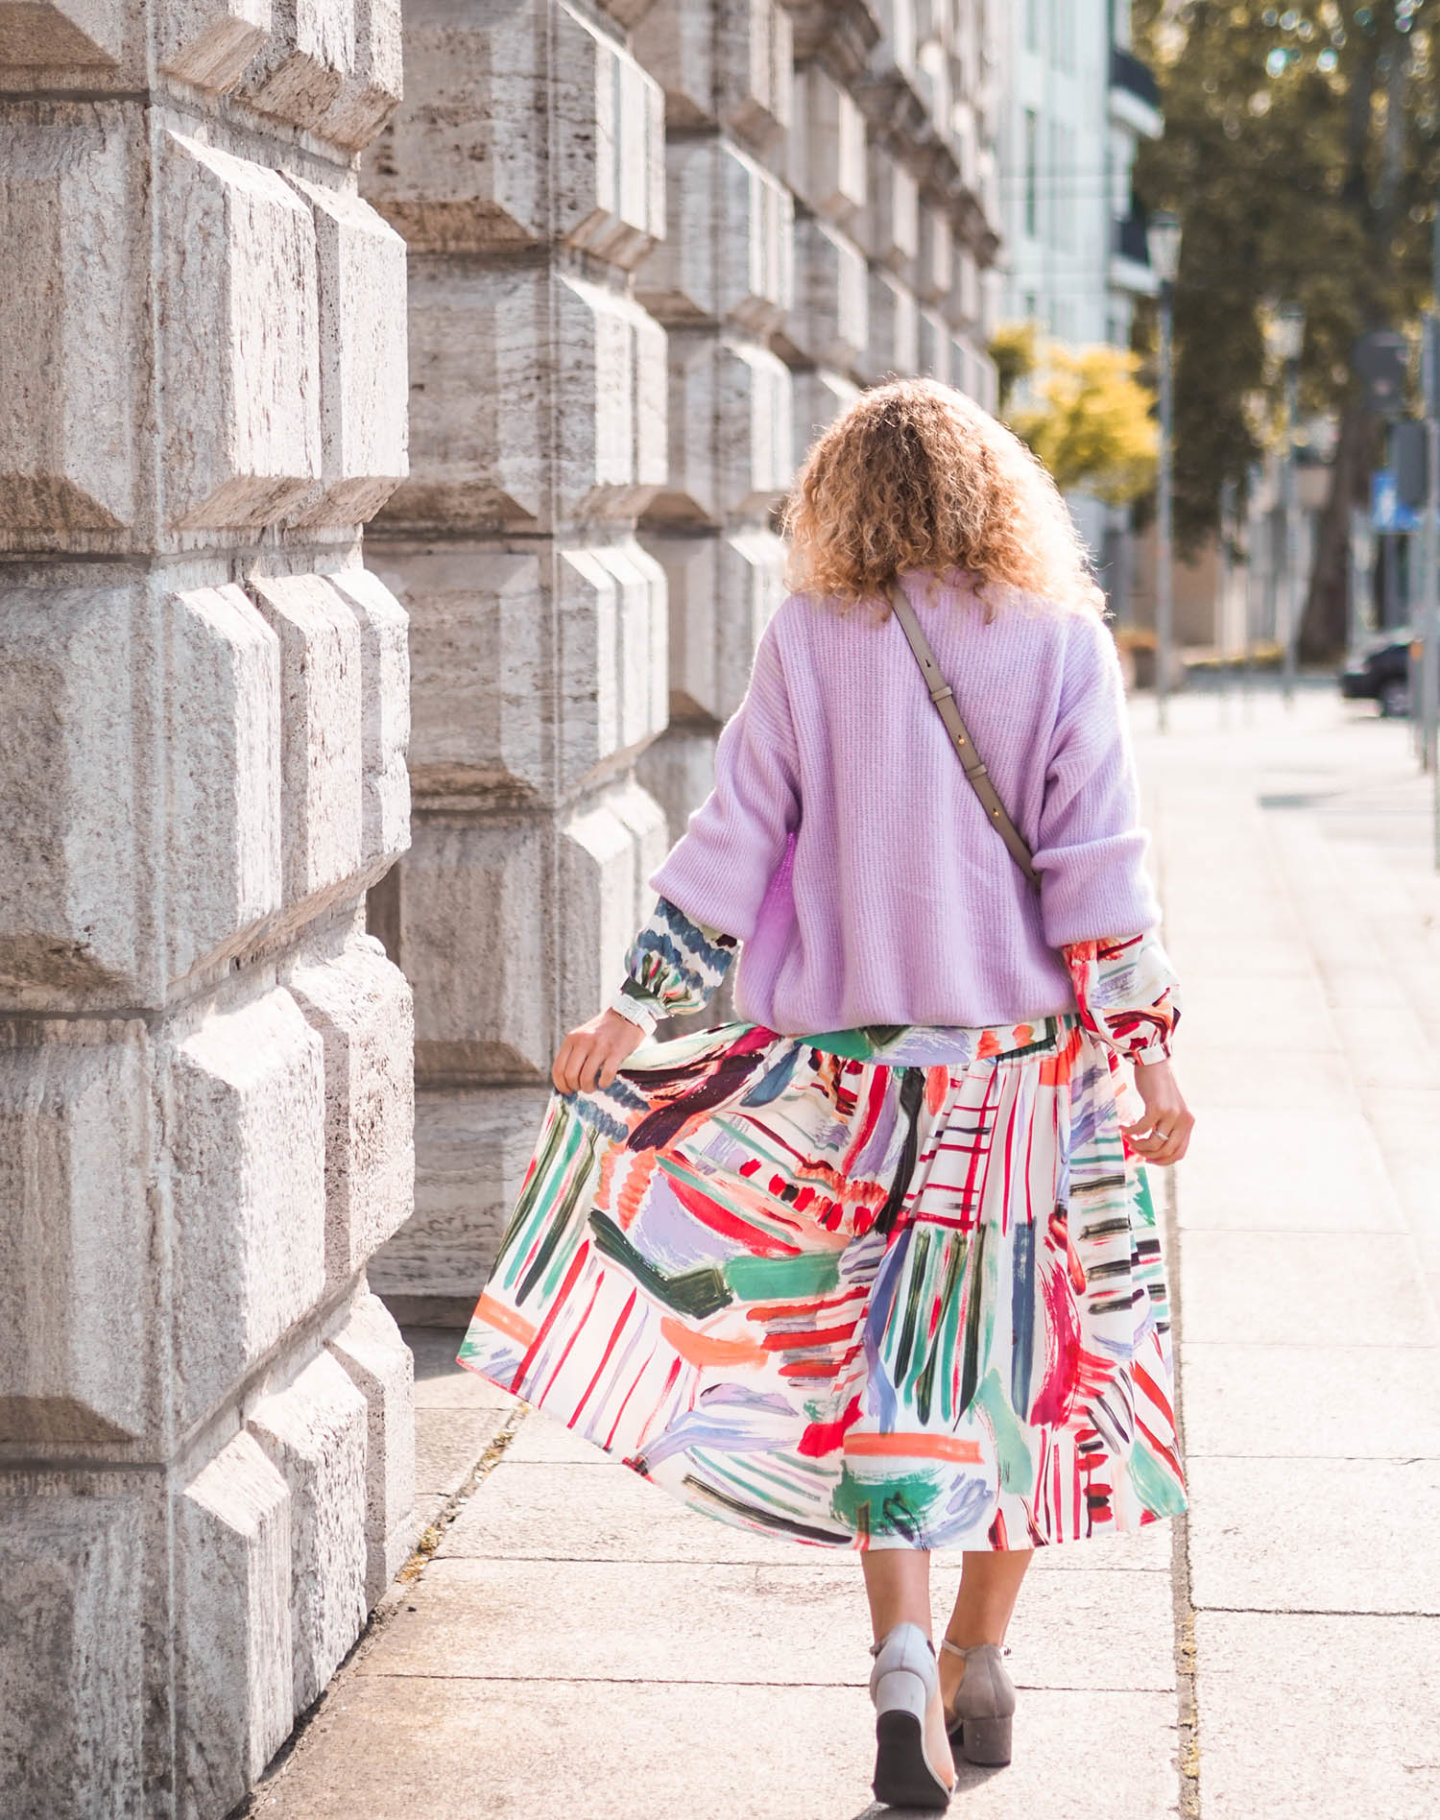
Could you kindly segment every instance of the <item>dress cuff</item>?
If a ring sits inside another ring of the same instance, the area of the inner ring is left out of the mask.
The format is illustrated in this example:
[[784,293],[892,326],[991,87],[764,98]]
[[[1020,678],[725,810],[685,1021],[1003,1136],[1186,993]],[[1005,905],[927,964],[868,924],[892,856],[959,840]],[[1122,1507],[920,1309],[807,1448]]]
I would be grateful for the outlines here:
[[627,987],[622,986],[621,990],[615,994],[607,1008],[617,1013],[640,1028],[647,1036],[651,1034],[662,1017],[666,1015],[665,1008],[655,1000],[643,997]]

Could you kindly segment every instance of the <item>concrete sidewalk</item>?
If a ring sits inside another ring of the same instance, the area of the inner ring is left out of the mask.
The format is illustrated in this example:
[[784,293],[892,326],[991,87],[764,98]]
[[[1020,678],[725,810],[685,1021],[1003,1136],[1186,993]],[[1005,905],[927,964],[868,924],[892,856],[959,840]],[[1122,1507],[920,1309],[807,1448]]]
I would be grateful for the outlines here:
[[[1434,1298],[1440,1260],[1440,894],[1428,867],[1426,804],[1402,731],[1305,695],[1294,709],[1184,699],[1168,739],[1139,735],[1168,910],[1167,936],[1187,986],[1180,1066],[1201,1120],[1192,1157],[1179,1173],[1172,1242],[1194,1514],[1136,1540],[1057,1550],[1037,1562],[1011,1636],[1022,1693],[1012,1769],[964,1773],[952,1813],[1108,1820],[1210,1819],[1419,1820],[1440,1810],[1440,1744],[1417,1678],[1440,1642],[1440,1552],[1429,1517],[1440,1485]],[[850,1820],[871,1812],[865,1606],[854,1559],[761,1542],[688,1512],[545,1420],[451,1366],[458,1334],[414,1333],[423,1484],[438,1526],[249,1813],[277,1820],[437,1820],[454,1815],[530,1820]],[[941,1563],[937,1619],[959,1563]]]

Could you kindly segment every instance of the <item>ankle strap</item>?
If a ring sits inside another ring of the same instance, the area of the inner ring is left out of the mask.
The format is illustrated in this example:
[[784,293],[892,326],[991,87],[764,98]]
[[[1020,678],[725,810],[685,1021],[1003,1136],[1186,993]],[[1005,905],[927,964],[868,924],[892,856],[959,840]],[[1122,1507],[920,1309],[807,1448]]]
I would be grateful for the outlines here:
[[1002,1656],[1007,1656],[1011,1653],[1009,1645],[980,1644],[969,1646],[958,1646],[947,1637],[942,1637],[939,1647],[942,1651],[966,1661],[975,1653],[989,1649],[997,1649]]

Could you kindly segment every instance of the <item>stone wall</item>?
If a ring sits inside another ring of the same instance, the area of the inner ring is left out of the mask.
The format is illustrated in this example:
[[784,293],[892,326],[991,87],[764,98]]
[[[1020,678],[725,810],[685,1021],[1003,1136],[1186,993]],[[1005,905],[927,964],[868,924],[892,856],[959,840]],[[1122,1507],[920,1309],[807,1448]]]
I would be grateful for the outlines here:
[[358,195],[354,159],[393,105],[401,81],[398,8],[384,0],[38,0],[0,7],[0,1189],[0,1811],[10,1820],[224,1816],[333,1673],[413,1539],[411,1359],[365,1279],[367,1257],[408,1218],[412,1202],[411,991],[364,925],[364,894],[408,844],[408,676],[404,612],[359,559],[359,527],[406,474],[404,244]]
[[412,469],[367,536],[369,560],[412,615],[415,835],[412,853],[372,896],[371,921],[416,988],[417,1215],[377,1258],[371,1278],[394,1307],[459,1317],[479,1291],[529,1156],[560,1032],[597,1011],[618,982],[625,947],[652,899],[644,881],[710,784],[715,734],[741,699],[756,638],[784,591],[773,513],[809,440],[863,385],[890,373],[927,372],[991,401],[984,278],[997,250],[991,157],[995,8],[972,0],[802,0],[572,0],[405,0],[406,102],[366,156],[362,189],[410,246]]

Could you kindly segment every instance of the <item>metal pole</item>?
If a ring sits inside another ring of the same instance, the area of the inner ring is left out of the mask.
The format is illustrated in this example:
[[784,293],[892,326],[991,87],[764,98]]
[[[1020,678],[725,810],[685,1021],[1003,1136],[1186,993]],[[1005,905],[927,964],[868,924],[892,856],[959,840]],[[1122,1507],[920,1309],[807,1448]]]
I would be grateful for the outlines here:
[[[1420,623],[1422,642],[1420,689],[1421,760],[1423,768],[1434,771],[1436,763],[1437,689],[1437,589],[1440,585],[1440,544],[1436,544],[1440,523],[1440,414],[1440,376],[1437,371],[1436,337],[1440,319],[1433,311],[1425,318],[1422,363],[1426,416],[1427,493],[1421,533],[1422,581]],[[1437,838],[1440,842],[1440,823],[1437,823]],[[1440,864],[1440,846],[1435,857]]]
[[1159,300],[1159,358],[1160,454],[1157,493],[1156,544],[1156,677],[1157,722],[1160,732],[1167,731],[1173,642],[1172,549],[1172,290],[1169,281],[1161,285]]
[[1282,695],[1287,706],[1293,704],[1296,670],[1299,621],[1298,578],[1298,478],[1295,457],[1295,439],[1298,410],[1298,359],[1287,361],[1285,435],[1283,481],[1284,528],[1283,650]]

